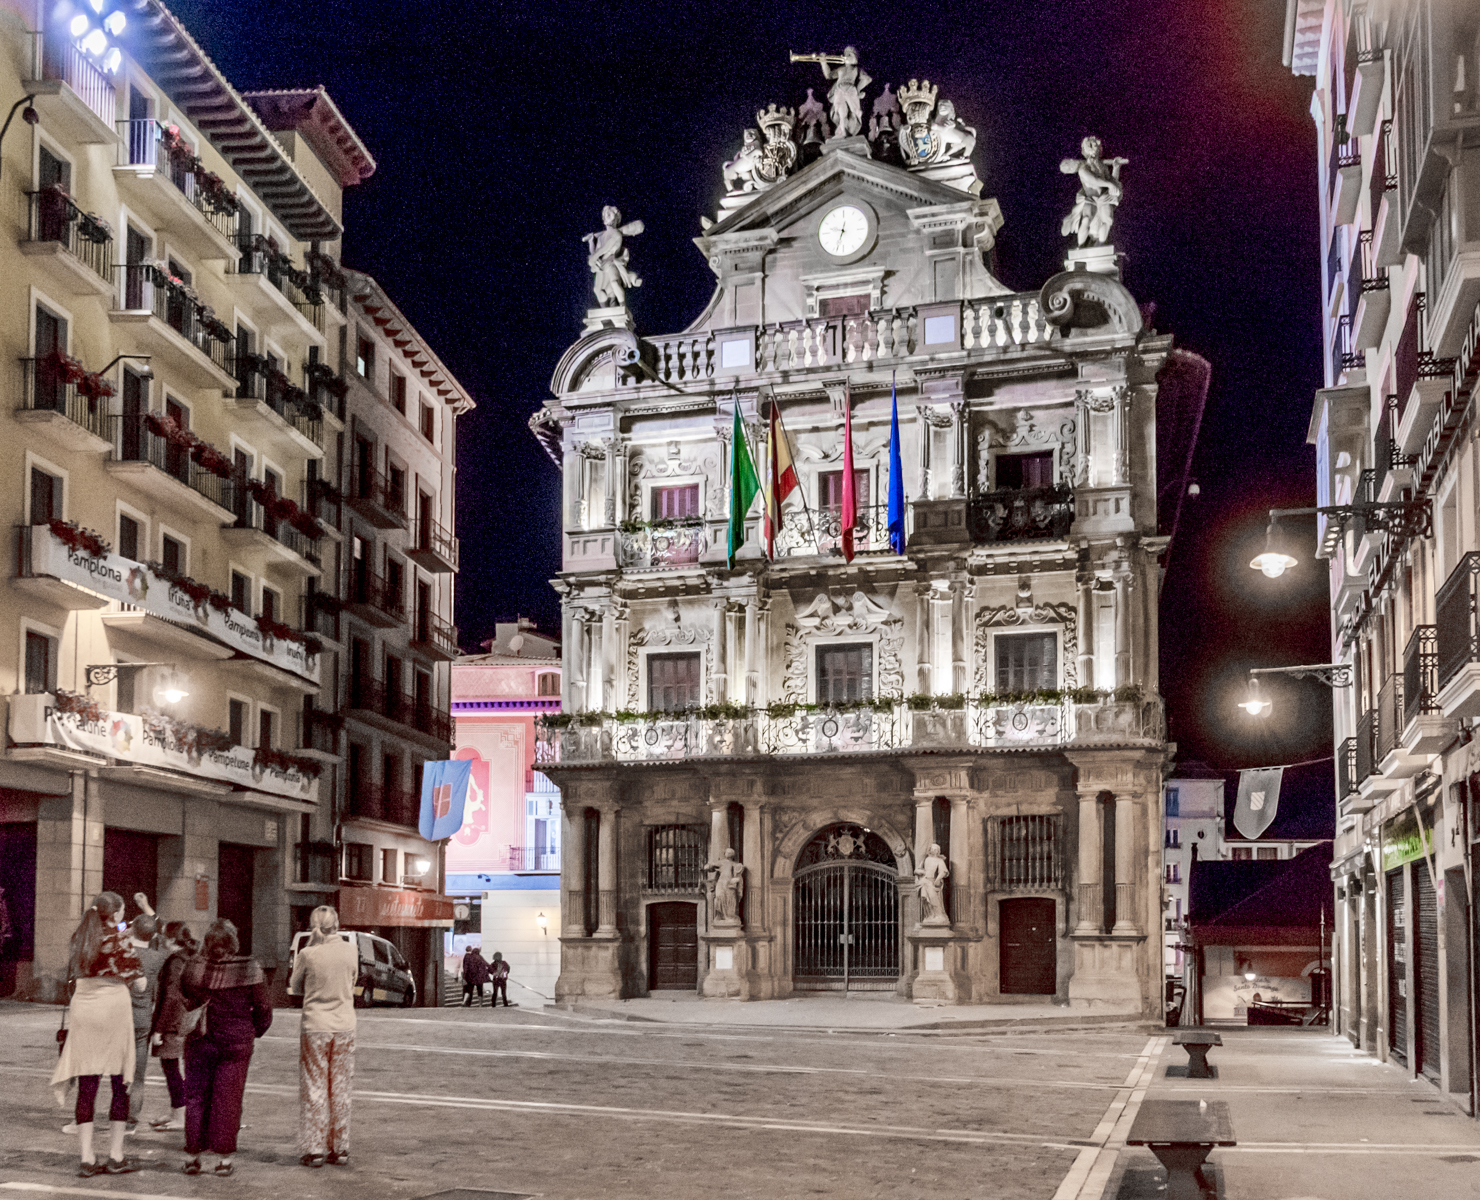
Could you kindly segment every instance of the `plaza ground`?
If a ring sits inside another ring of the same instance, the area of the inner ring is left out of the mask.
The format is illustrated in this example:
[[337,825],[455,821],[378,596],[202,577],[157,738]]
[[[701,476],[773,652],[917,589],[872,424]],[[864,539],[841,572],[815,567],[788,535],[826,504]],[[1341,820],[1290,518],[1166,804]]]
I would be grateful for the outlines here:
[[[1205,1082],[1166,1078],[1166,1065],[1186,1061],[1161,1028],[1127,1021],[1092,1026],[1059,1009],[1057,1023],[974,1029],[940,1022],[941,1011],[887,1002],[820,1001],[813,1005],[710,1005],[709,1023],[699,1023],[681,1001],[666,1021],[656,1000],[643,1012],[565,1012],[555,1009],[374,1011],[360,1023],[352,1168],[309,1170],[297,1165],[297,1013],[283,1009],[254,1057],[235,1177],[183,1177],[180,1135],[139,1134],[128,1143],[141,1172],[95,1181],[75,1178],[76,1149],[46,1083],[55,1055],[56,1009],[0,1004],[0,1061],[11,1084],[0,1098],[0,1194],[195,1197],[411,1198],[467,1188],[467,1200],[494,1200],[487,1193],[552,1197],[985,1197],[1099,1200],[1157,1197],[1161,1178],[1152,1155],[1122,1142],[1142,1097],[1223,1099],[1229,1103],[1239,1147],[1214,1153],[1221,1193],[1231,1200],[1480,1195],[1480,1129],[1430,1089],[1322,1032],[1276,1029],[1229,1030],[1213,1056],[1220,1078]],[[157,1116],[168,1101],[154,1076],[147,1106]],[[852,1013],[868,1015],[850,1028],[833,1022]]]

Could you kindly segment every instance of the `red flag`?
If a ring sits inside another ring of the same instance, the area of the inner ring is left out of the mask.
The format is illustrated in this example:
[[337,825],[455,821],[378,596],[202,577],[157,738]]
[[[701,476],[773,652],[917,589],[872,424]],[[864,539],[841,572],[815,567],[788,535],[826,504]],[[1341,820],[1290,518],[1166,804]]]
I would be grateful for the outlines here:
[[842,548],[845,561],[851,563],[854,556],[854,527],[857,520],[857,507],[851,434],[851,398],[845,382],[844,403],[844,434],[842,496],[840,519]]
[[768,558],[775,558],[775,540],[781,529],[781,503],[799,484],[777,403],[773,398],[771,404],[768,459],[769,463],[764,519],[764,543]]

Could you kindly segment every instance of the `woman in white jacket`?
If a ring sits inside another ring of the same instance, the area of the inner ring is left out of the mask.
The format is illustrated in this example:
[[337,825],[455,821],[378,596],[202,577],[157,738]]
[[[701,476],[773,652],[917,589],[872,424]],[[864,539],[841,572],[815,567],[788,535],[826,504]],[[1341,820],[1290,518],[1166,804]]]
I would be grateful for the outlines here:
[[303,1165],[318,1168],[326,1164],[348,1166],[351,1099],[353,1082],[355,1030],[354,990],[359,968],[359,955],[353,941],[341,937],[336,909],[320,905],[310,916],[311,940],[296,954],[288,992],[303,996],[300,1050],[300,1134]]

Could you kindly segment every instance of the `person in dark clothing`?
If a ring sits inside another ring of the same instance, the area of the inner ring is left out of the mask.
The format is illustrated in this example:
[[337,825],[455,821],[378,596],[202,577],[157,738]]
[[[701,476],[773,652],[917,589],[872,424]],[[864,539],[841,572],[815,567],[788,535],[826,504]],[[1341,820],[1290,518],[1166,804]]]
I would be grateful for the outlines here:
[[182,1170],[191,1176],[201,1173],[201,1154],[207,1149],[221,1157],[214,1171],[219,1177],[232,1175],[246,1080],[256,1038],[263,1036],[271,1026],[273,1014],[264,972],[252,957],[239,955],[238,933],[232,921],[216,920],[205,935],[202,955],[188,963],[179,986],[188,1009],[206,1009],[185,1042],[186,1078],[186,1152],[191,1156]]
[[490,968],[492,984],[490,1007],[497,1007],[500,994],[502,994],[505,1008],[509,1006],[507,987],[510,970],[509,965],[500,952],[494,952],[493,959]]
[[463,961],[463,989],[464,1007],[472,1006],[473,998],[476,991],[478,1006],[482,1005],[483,988],[490,978],[490,964],[482,957],[480,947],[474,946],[467,949]]
[[185,969],[198,950],[198,944],[185,922],[173,921],[163,926],[164,948],[168,956],[159,974],[156,1003],[151,1030],[152,1054],[158,1058],[168,1086],[171,1108],[170,1116],[151,1122],[156,1131],[185,1129],[186,1091],[180,1068],[186,1032],[194,1024],[194,1018],[187,1010],[180,986]]

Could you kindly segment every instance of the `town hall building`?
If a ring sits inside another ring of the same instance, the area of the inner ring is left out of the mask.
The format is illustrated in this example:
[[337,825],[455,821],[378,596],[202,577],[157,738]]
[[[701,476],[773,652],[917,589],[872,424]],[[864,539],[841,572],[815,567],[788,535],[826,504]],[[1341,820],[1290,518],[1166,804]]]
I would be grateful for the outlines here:
[[[640,334],[628,303],[641,283],[642,225],[609,207],[588,243],[598,305],[553,372],[552,397],[530,425],[563,471],[563,710],[540,728],[536,764],[562,791],[561,1001],[679,991],[753,1000],[862,989],[957,1003],[1051,1001],[1111,1011],[1161,1011],[1161,787],[1167,746],[1157,666],[1159,394],[1185,385],[1187,356],[1146,323],[1109,239],[1123,167],[1090,138],[1063,164],[1045,163],[1044,185],[1064,190],[1066,268],[1033,290],[1015,293],[992,275],[990,251],[1004,218],[971,165],[976,135],[932,85],[913,81],[873,98],[851,50],[825,59],[831,106],[763,107],[723,174],[726,195],[695,241],[717,278],[712,299],[684,332]],[[767,541],[764,494],[743,515],[744,540],[729,558],[736,410],[744,448],[767,485],[775,428],[798,478]],[[891,457],[903,479],[903,545],[890,539]],[[845,459],[853,470],[852,555],[845,545]]]

